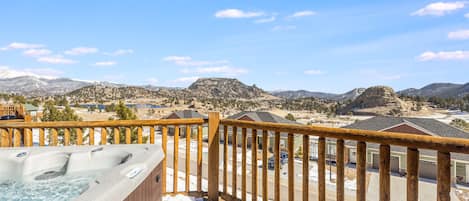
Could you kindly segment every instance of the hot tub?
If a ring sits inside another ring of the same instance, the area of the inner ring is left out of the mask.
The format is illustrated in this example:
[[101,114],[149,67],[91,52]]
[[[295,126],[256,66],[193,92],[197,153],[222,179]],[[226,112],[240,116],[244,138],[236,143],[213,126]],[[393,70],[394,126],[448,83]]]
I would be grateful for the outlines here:
[[161,165],[164,155],[160,145],[107,145],[103,146],[76,146],[58,147],[4,148],[0,149],[0,200],[28,201],[32,200],[37,201],[49,200],[101,201],[136,200],[141,201],[152,200],[161,200]]

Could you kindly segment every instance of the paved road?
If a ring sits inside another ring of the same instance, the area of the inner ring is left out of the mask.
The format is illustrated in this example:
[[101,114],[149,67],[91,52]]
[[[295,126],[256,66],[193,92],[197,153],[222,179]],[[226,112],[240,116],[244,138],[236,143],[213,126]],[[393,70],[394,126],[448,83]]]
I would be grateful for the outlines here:
[[[295,165],[295,200],[301,200],[303,191],[302,186],[302,178],[300,173],[302,172],[302,165],[297,163]],[[286,174],[281,176],[280,183],[280,192],[281,200],[288,200],[288,176],[286,173],[287,165],[281,170],[281,174]],[[178,167],[179,171],[185,172],[185,139],[180,139],[179,144],[179,158]],[[268,169],[268,189],[269,199],[273,199],[274,193],[274,171]],[[168,167],[173,168],[173,149],[174,145],[172,140],[168,139],[168,159],[167,161]],[[250,153],[248,154],[247,171],[247,192],[250,193],[251,189],[252,180],[250,158]],[[317,200],[317,182],[311,181],[309,185],[309,194],[310,200]],[[191,175],[196,175],[197,169],[196,159],[197,155],[196,151],[191,151],[191,160],[190,164]],[[238,169],[237,184],[238,197],[240,198],[242,177],[240,169],[241,167],[241,162],[237,162]],[[335,187],[327,185],[326,188],[326,194],[327,200],[335,200]],[[259,195],[262,191],[262,168],[258,168],[258,186],[257,191]],[[207,180],[207,153],[203,153],[203,178]],[[348,190],[346,193],[346,200],[355,200],[355,191]],[[220,160],[220,172],[219,170],[220,180],[220,184],[223,184],[223,162]],[[232,148],[231,145],[228,149],[229,164],[232,164]],[[228,188],[231,188],[232,180],[232,174],[230,170],[228,173]],[[220,159],[222,159],[223,157],[223,145],[220,145]],[[241,152],[239,148],[238,151],[239,157]],[[195,185],[190,188],[196,189]],[[227,193],[231,194],[230,189]],[[310,166],[312,168],[313,161]],[[222,187],[219,191],[223,191]],[[257,163],[260,164],[261,160]],[[205,148],[206,144],[204,144]]]

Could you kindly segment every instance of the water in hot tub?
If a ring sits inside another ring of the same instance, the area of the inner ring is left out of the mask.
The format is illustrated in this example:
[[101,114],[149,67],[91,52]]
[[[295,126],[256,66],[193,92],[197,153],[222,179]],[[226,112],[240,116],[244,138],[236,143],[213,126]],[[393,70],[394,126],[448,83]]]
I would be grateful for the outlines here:
[[0,201],[65,201],[72,200],[80,195],[89,188],[89,184],[99,175],[95,172],[89,173],[81,173],[73,175],[67,175],[54,178],[52,179],[35,181],[24,181],[6,180],[0,181]]

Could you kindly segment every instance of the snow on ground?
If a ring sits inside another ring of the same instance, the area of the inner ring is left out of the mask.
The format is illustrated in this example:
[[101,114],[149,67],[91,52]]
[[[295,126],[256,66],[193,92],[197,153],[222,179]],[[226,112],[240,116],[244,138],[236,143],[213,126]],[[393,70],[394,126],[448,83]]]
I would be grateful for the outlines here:
[[[165,196],[162,201],[196,201],[203,200],[203,199],[185,196],[178,195],[176,196]],[[167,168],[166,171],[167,175],[166,180],[166,191],[169,192],[173,192],[173,184],[174,170],[171,168]],[[178,172],[177,190],[181,192],[185,190],[185,172],[179,171]],[[197,177],[193,175],[190,175],[189,182],[190,180],[190,191],[196,191],[197,187]],[[208,189],[208,182],[206,179],[202,179],[202,191],[207,191]],[[241,199],[241,190],[237,190],[237,197]],[[251,194],[247,193],[246,196],[247,200],[251,200]],[[232,192],[232,188],[228,186],[227,189],[228,192]],[[258,200],[262,200],[262,196],[258,196]],[[223,189],[223,187],[220,183],[219,188],[219,189]]]
[[[326,185],[334,187],[336,186],[336,183],[334,182],[333,181],[336,181],[336,175],[334,172],[330,172],[326,167],[325,176],[326,174]],[[318,181],[318,168],[316,163],[314,163],[310,169],[309,172],[309,179],[316,182]],[[344,184],[344,188],[350,190],[352,190],[356,191],[356,180],[349,180],[345,179]],[[296,175],[299,177],[303,177],[301,173]],[[330,176],[331,178],[331,179],[329,178]]]

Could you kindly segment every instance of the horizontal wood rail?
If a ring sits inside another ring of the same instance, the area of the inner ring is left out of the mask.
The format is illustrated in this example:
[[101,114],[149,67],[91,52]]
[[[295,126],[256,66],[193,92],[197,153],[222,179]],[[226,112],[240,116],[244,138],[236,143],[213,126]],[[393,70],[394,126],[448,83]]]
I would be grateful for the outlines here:
[[169,119],[147,120],[123,120],[101,121],[66,121],[44,122],[32,122],[26,123],[27,122],[4,123],[0,122],[0,128],[75,128],[98,127],[126,127],[137,126],[174,125],[190,125],[203,124],[204,120],[200,118],[194,118],[190,119]]

